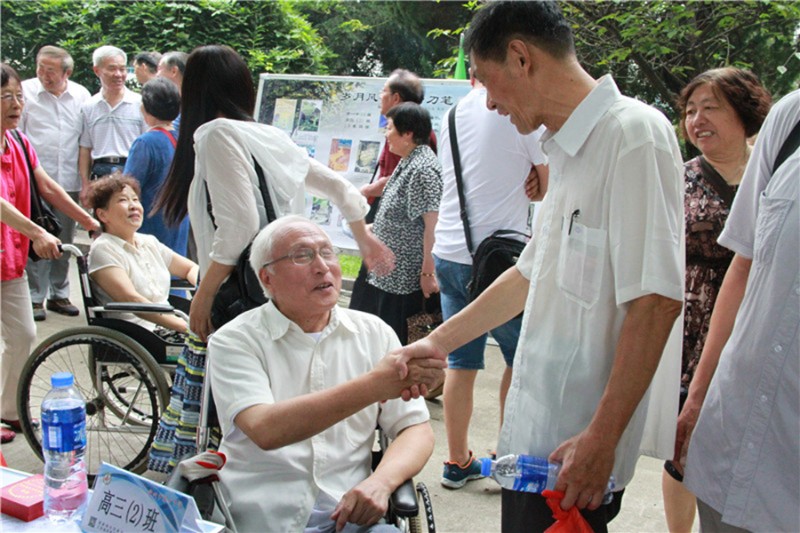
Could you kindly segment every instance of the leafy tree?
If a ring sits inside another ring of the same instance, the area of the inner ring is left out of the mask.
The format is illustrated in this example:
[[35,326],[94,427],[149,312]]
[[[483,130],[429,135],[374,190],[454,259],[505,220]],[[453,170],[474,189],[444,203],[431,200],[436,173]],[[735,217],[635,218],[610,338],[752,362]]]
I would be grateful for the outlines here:
[[247,61],[254,75],[264,71],[296,73],[300,72],[327,73],[327,62],[332,55],[315,30],[289,1],[265,2],[241,2],[233,0],[153,1],[93,0],[38,0],[22,2],[3,1],[0,5],[0,16],[2,20],[2,57],[16,68],[24,79],[35,74],[35,54],[44,44],[55,44],[71,51],[77,66],[72,78],[94,91],[100,87],[90,67],[92,50],[103,44],[112,44],[124,50],[131,56],[141,50],[190,50],[202,44],[227,44],[237,50]]
[[658,106],[670,116],[676,116],[674,101],[681,89],[696,75],[708,69],[724,66],[736,66],[753,70],[773,93],[783,94],[794,88],[800,80],[800,55],[797,51],[800,22],[800,3],[789,1],[757,1],[727,2],[691,0],[678,2],[660,0],[644,2],[603,1],[599,2],[569,2],[563,4],[564,13],[573,25],[578,56],[595,77],[611,71],[623,91]]

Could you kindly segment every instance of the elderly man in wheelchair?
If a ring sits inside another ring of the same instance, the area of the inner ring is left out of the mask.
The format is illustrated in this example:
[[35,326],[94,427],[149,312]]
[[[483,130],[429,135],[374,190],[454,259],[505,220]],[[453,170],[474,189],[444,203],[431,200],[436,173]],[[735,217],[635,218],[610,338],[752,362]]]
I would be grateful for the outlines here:
[[[394,527],[380,523],[391,493],[406,480],[420,471],[432,453],[434,438],[424,400],[401,401],[399,394],[413,384],[433,384],[441,378],[443,362],[423,360],[409,367],[409,377],[399,379],[393,356],[383,356],[400,346],[395,333],[377,317],[337,306],[341,285],[341,272],[336,252],[326,234],[316,224],[296,215],[276,220],[260,232],[252,246],[251,261],[270,302],[238,317],[212,335],[209,345],[209,373],[223,435],[220,449],[229,460],[219,475],[239,531],[395,531]],[[377,425],[393,439],[376,469],[371,472],[371,453]]]

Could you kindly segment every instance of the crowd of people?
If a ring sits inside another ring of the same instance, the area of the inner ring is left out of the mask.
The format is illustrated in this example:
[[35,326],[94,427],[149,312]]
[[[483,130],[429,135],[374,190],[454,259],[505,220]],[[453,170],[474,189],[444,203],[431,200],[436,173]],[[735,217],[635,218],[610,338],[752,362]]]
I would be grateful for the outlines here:
[[[144,313],[126,317],[154,331],[180,332],[185,343],[150,454],[149,469],[167,473],[195,449],[201,390],[212,386],[221,424],[217,446],[229,457],[220,477],[241,530],[394,531],[381,521],[390,492],[425,466],[435,446],[424,395],[442,386],[448,453],[440,483],[453,490],[483,476],[468,443],[475,379],[484,362],[487,333],[497,340],[506,364],[499,386],[501,421],[496,453],[540,456],[562,465],[555,488],[563,510],[574,508],[593,531],[604,531],[619,511],[642,449],[665,460],[662,484],[666,521],[671,532],[691,531],[697,513],[703,531],[800,531],[797,494],[800,483],[800,346],[800,183],[800,90],[776,103],[754,72],[734,67],[714,68],[695,76],[676,98],[679,117],[666,117],[654,108],[621,94],[610,74],[595,80],[578,61],[571,28],[554,2],[492,2],[476,12],[467,34],[472,90],[442,118],[441,131],[434,133],[421,79],[407,70],[392,71],[379,98],[387,138],[372,181],[360,189],[301,149],[283,130],[254,121],[256,90],[245,60],[226,45],[202,46],[191,52],[139,52],[131,63],[142,92],[127,88],[128,55],[114,46],[101,46],[93,53],[93,67],[102,87],[95,96],[69,79],[75,66],[67,50],[47,45],[37,52],[36,77],[23,82],[12,67],[2,63],[2,442],[21,429],[15,400],[20,373],[47,311],[76,316],[80,312],[69,300],[68,263],[57,245],[73,241],[76,222],[95,235],[89,255],[89,273],[101,301],[166,302],[173,276],[195,285],[188,322],[176,316]],[[342,278],[336,250],[322,228],[302,216],[306,193],[331,200],[346,218],[364,261],[347,310],[339,306]],[[217,329],[212,319],[213,300],[245,252],[268,301]],[[477,297],[469,291],[475,247],[499,230],[525,243],[518,261]],[[554,523],[553,512],[542,494],[502,489],[502,531],[543,531]],[[420,341],[408,339],[408,318],[435,305],[445,322]],[[31,219],[31,187],[59,214],[61,233],[53,236]],[[374,471],[369,460],[376,426],[393,440]],[[675,120],[692,158],[685,162],[670,118]],[[29,246],[42,260],[28,261]]]

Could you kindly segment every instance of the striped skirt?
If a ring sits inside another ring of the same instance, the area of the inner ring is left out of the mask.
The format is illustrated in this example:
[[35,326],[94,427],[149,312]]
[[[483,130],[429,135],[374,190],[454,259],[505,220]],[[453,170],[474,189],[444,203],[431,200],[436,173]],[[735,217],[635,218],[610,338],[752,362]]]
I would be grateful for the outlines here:
[[[186,337],[183,350],[178,360],[169,403],[160,420],[156,435],[149,454],[148,470],[169,474],[183,457],[194,455],[198,452],[196,445],[196,437],[199,420],[207,351],[207,345],[190,332]],[[219,444],[220,430],[216,429],[213,433],[209,448],[216,449]]]

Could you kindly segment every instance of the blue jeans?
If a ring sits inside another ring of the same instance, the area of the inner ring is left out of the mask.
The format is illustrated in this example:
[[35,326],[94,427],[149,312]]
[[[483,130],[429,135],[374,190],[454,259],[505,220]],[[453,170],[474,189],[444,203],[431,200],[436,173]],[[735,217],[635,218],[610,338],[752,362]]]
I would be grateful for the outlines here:
[[[469,299],[467,287],[471,274],[472,266],[449,261],[434,256],[436,275],[440,290],[442,313],[445,321],[468,305]],[[450,353],[448,359],[448,366],[452,369],[479,370],[484,368],[484,351],[488,334],[484,334]],[[512,367],[520,331],[522,317],[517,317],[490,331],[492,336],[498,343],[508,367]]]

